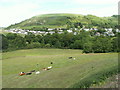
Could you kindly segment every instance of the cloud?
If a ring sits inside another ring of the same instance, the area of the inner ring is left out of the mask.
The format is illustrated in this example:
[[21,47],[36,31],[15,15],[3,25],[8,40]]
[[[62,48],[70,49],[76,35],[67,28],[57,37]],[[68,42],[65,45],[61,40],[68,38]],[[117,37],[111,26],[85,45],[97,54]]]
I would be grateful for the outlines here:
[[102,17],[107,16],[117,15],[118,13],[118,7],[116,6],[112,6],[110,7],[96,8],[88,8],[90,7],[86,8],[78,8],[70,10],[69,12],[79,14],[88,15],[86,14],[91,14]]
[[6,26],[23,21],[24,20],[32,17],[33,16],[41,14],[54,13],[73,13],[86,15],[87,14],[91,14],[99,16],[110,16],[114,14],[117,14],[118,7],[117,6],[119,0],[0,0],[0,13],[1,11],[0,18],[0,26]]
[[[34,11],[35,9],[41,7],[39,5],[31,3],[21,3],[23,4],[17,4],[6,7],[8,6],[5,7],[1,6],[0,7],[1,12],[0,17],[0,26],[8,26],[8,25],[16,23],[31,17],[37,14],[38,13]],[[15,0],[11,0],[13,1]]]
[[96,4],[98,5],[105,4],[109,4],[118,3],[120,1],[118,0],[74,0],[74,2],[81,4],[90,4],[88,5],[92,4]]

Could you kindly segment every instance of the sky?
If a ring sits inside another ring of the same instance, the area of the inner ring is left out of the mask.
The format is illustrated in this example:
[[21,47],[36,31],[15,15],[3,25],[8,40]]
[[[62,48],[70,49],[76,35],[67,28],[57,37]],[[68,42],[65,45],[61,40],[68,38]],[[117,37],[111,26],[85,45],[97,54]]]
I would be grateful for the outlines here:
[[26,19],[28,19],[34,16],[42,14],[57,13],[67,13],[80,14],[85,15],[90,14],[102,17],[107,16],[111,16],[116,14],[117,16],[118,12],[118,3],[120,0],[0,0],[0,27],[6,27],[12,24],[18,23]]

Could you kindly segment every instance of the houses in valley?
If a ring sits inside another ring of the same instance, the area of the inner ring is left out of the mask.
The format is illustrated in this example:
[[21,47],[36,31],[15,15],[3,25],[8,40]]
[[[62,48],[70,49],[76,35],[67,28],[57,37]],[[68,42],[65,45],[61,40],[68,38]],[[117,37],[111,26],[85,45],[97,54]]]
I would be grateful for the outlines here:
[[[38,34],[36,35],[40,34],[44,34],[45,35],[49,33],[51,34],[56,33],[56,32],[60,34],[63,33],[65,32],[63,31],[67,31],[68,33],[72,33],[73,31],[74,35],[78,34],[76,33],[82,30],[89,31],[95,30],[96,31],[95,35],[98,36],[102,35],[106,36],[106,35],[110,36],[114,36],[116,34],[113,33],[113,29],[111,28],[107,28],[103,29],[105,30],[104,34],[102,34],[96,30],[99,30],[97,28],[93,28],[87,29],[89,28],[83,28],[79,29],[75,28],[74,29],[70,28],[69,30],[65,30],[61,28],[53,29],[55,28],[48,28],[48,30],[46,31],[38,31],[30,30],[18,29],[14,29],[4,30],[7,32],[19,34],[23,34],[27,35],[29,33]],[[116,29],[116,32],[120,32],[120,30]]]

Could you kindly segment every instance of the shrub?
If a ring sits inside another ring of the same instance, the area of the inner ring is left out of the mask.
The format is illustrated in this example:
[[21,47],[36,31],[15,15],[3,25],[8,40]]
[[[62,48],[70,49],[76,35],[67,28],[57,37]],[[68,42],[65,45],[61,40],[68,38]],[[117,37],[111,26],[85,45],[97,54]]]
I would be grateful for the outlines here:
[[28,50],[29,49],[36,48],[41,48],[41,44],[38,42],[33,42],[27,45]]

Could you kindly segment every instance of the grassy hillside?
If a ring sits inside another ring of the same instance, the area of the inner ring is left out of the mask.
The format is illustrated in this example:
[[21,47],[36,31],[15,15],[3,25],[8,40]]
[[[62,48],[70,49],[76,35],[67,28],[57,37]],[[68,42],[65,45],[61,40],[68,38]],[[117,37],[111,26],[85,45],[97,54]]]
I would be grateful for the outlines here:
[[[118,63],[117,60],[118,60],[117,53],[108,53],[86,54],[82,54],[82,51],[80,50],[60,49],[30,49],[28,50],[21,50],[10,52],[3,53],[3,59],[2,64],[3,68],[3,88],[66,88],[74,86],[74,85],[83,80],[87,78],[94,78],[94,75],[98,74],[96,73],[103,74],[100,72],[106,72],[117,68]],[[39,70],[41,73],[37,75],[34,73],[31,75],[19,76],[18,74],[21,72],[28,72],[35,69],[35,70]],[[53,63],[53,67],[52,69],[47,71],[43,71],[42,68],[50,66],[50,62],[52,61]],[[76,60],[71,60],[67,58],[71,56],[76,58]],[[38,63],[38,67],[36,66]],[[96,78],[99,79],[99,78],[100,77]]]
[[93,85],[90,87],[92,88],[114,88],[118,87],[118,78],[120,75],[118,74],[116,75],[114,75],[108,78],[102,83],[99,85],[94,86],[96,85]]
[[29,19],[26,19],[26,20],[19,23],[17,23],[8,27],[7,28],[7,29],[11,28],[15,28],[30,29],[39,29],[44,27],[49,28],[67,28],[68,24],[71,25],[71,24],[80,23],[85,26],[87,27],[91,26],[90,25],[95,27],[98,26],[109,25],[107,26],[112,25],[117,25],[117,17],[99,17],[92,15],[85,15],[73,14],[69,14],[62,13],[58,14],[46,14],[35,16]]

